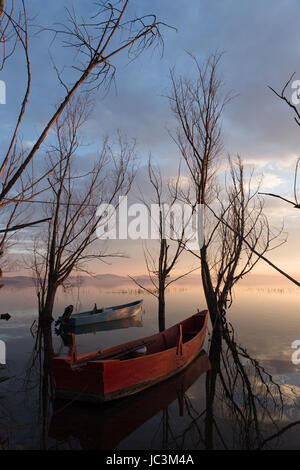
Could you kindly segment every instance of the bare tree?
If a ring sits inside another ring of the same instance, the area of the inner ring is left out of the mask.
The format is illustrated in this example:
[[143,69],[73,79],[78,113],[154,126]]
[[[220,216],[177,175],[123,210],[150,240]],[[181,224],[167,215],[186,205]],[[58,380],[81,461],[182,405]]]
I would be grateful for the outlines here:
[[[148,165],[148,175],[151,186],[154,193],[154,198],[152,201],[158,209],[157,220],[151,219],[157,231],[159,247],[157,256],[152,249],[145,248],[144,253],[144,257],[147,269],[150,285],[149,289],[135,278],[129,276],[138,286],[154,296],[158,299],[158,311],[159,331],[165,330],[165,296],[167,288],[173,283],[184,277],[199,268],[199,266],[189,270],[178,276],[171,278],[171,274],[178,263],[188,241],[188,236],[184,222],[187,224],[189,220],[183,220],[183,214],[180,205],[178,217],[173,213],[178,199],[180,173],[178,174],[175,185],[168,185],[167,195],[164,189],[163,179],[159,168],[154,166],[149,158]],[[145,201],[143,201],[148,210],[151,214],[151,206]]]
[[221,54],[212,54],[203,66],[193,57],[198,77],[195,81],[178,77],[171,71],[172,92],[170,104],[179,124],[177,132],[173,137],[186,164],[190,179],[190,188],[186,198],[193,207],[198,204],[202,204],[204,209],[204,240],[200,252],[192,252],[200,260],[203,289],[213,325],[221,325],[221,320],[231,299],[231,288],[256,265],[260,257],[255,255],[255,250],[262,255],[273,247],[279,234],[273,235],[263,211],[263,203],[255,198],[257,191],[251,190],[251,179],[247,182],[244,173],[244,169],[240,157],[235,161],[230,160],[229,165],[230,182],[222,185],[217,173],[222,149],[221,120],[224,108],[231,98],[231,95],[223,93],[223,85],[218,73]]
[[46,212],[51,218],[48,224],[47,231],[35,242],[34,251],[34,269],[37,282],[39,301],[40,318],[47,321],[51,320],[55,297],[58,287],[64,284],[74,270],[88,272],[88,263],[92,260],[100,260],[113,255],[106,252],[103,244],[100,246],[95,232],[104,219],[104,212],[96,212],[100,204],[114,205],[118,204],[117,196],[129,190],[134,174],[134,142],[130,143],[119,136],[118,149],[109,145],[108,138],[104,141],[103,146],[97,157],[93,167],[85,172],[76,170],[75,154],[80,145],[79,130],[89,114],[89,103],[86,96],[81,96],[75,100],[71,100],[64,112],[56,122],[55,127],[57,143],[48,150],[48,157],[51,167],[55,167],[49,178],[51,188],[48,202],[44,204]]
[[[300,115],[299,111],[296,106],[286,94],[287,88],[291,84],[292,80],[296,73],[293,73],[289,79],[285,84],[280,92],[277,92],[273,87],[269,86],[270,90],[279,98],[289,106],[293,113],[296,124],[300,127]],[[271,193],[259,193],[261,194],[273,197],[278,198],[289,204],[293,205],[294,208],[299,209],[300,207],[300,203],[297,194],[297,185],[298,173],[300,162],[300,158],[298,158],[296,163],[294,175],[294,179],[293,190],[294,200],[291,200],[277,194]]]
[[32,200],[41,191],[47,190],[47,185],[43,189],[38,186],[49,174],[50,169],[44,174],[39,175],[33,178],[30,169],[30,164],[33,160],[52,127],[65,109],[72,97],[85,82],[89,88],[100,88],[107,87],[113,78],[117,67],[113,63],[114,57],[127,50],[133,59],[151,46],[162,44],[162,38],[160,32],[161,23],[157,21],[156,16],[152,14],[141,16],[130,16],[129,9],[129,0],[108,2],[107,0],[98,1],[94,7],[90,18],[79,18],[74,10],[67,10],[67,17],[65,22],[59,25],[55,29],[43,28],[52,31],[56,40],[59,36],[63,38],[63,45],[70,48],[76,52],[75,61],[72,65],[75,72],[74,82],[68,85],[64,82],[63,76],[54,64],[59,84],[63,87],[64,95],[42,130],[32,148],[25,150],[21,148],[20,130],[25,117],[25,112],[31,91],[32,77],[29,38],[31,29],[26,8],[25,0],[21,0],[16,7],[14,0],[1,0],[0,9],[0,69],[4,69],[9,61],[13,59],[18,48],[22,50],[25,62],[25,76],[21,78],[25,84],[24,93],[9,142],[0,165],[0,178],[1,182],[0,199],[1,207],[19,202]]

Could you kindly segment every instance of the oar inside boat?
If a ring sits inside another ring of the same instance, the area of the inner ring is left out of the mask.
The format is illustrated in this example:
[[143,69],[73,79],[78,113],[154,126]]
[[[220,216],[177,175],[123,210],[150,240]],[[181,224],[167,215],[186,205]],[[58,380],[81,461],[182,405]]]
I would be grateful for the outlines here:
[[93,353],[85,354],[78,356],[77,353],[75,334],[73,333],[68,333],[66,343],[69,348],[69,356],[72,368],[81,367],[89,361],[94,360],[122,359],[132,357],[136,357],[147,354],[147,346],[155,342],[155,340],[153,339],[147,341],[143,340],[132,345],[122,346],[112,350],[114,351],[104,352],[100,349]]

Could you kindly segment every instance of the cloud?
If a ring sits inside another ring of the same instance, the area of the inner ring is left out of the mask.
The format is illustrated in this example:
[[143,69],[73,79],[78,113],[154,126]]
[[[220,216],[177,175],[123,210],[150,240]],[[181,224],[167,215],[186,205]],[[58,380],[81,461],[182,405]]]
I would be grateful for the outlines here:
[[30,140],[23,140],[22,143],[22,145],[25,150],[29,150],[34,146],[35,142],[36,141]]
[[269,173],[268,174],[264,174],[262,180],[261,189],[273,189],[277,187],[286,182],[286,180],[282,178],[275,174]]
[[[176,124],[170,110],[168,100],[161,94],[167,94],[170,87],[169,69],[175,65],[177,72],[193,79],[198,75],[185,51],[189,51],[201,60],[216,49],[225,51],[221,64],[221,70],[226,90],[232,89],[237,96],[226,108],[223,121],[224,153],[240,154],[246,165],[255,166],[254,184],[259,181],[258,171],[265,173],[261,189],[268,191],[280,189],[280,194],[290,196],[292,192],[293,176],[299,142],[299,128],[293,120],[291,110],[268,89],[269,84],[279,91],[292,72],[296,71],[296,79],[300,77],[299,58],[299,1],[253,0],[247,2],[211,0],[192,0],[185,5],[179,0],[170,2],[133,0],[130,7],[133,14],[157,13],[158,19],[178,28],[177,32],[163,27],[164,53],[162,57],[152,51],[145,51],[137,60],[130,63],[126,54],[112,59],[117,68],[116,75],[117,95],[113,87],[105,97],[95,94],[95,114],[88,124],[88,137],[93,143],[100,140],[103,135],[113,136],[118,128],[130,137],[137,137],[139,154],[145,162],[151,150],[157,162],[172,175],[176,174],[178,159],[178,150],[165,128],[174,129]],[[64,91],[57,81],[56,75],[47,53],[51,37],[45,32],[31,39],[32,90],[22,129],[25,148],[31,148],[41,129],[53,113],[58,97],[64,95]],[[0,136],[0,152],[4,150],[15,124],[15,120],[24,91],[21,51],[17,51],[17,61],[11,60],[2,77],[7,82],[7,104],[0,108],[1,127]],[[72,1],[42,3],[38,0],[31,0],[28,12],[30,17],[37,17],[34,23],[52,27],[53,23],[64,20],[64,6],[71,6]],[[60,47],[56,42],[50,50],[58,66],[68,65],[72,56],[69,48]],[[275,200],[269,203],[274,206],[274,213],[285,212],[290,222],[295,217],[299,217],[298,213],[281,202]],[[75,1],[73,6],[86,17],[86,2]],[[90,148],[80,161],[92,162],[95,155]],[[144,190],[146,173],[140,172],[137,181]],[[300,244],[296,236],[290,252]],[[73,72],[66,67],[70,81]]]

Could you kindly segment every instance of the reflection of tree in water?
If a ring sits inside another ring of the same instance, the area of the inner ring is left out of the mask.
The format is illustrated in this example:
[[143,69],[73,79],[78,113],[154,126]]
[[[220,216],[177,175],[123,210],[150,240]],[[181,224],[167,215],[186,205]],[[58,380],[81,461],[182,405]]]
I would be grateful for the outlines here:
[[[237,343],[232,326],[224,323],[221,331],[215,330],[210,339],[209,356],[212,368],[205,374],[205,400],[196,395],[198,389],[195,386],[193,399],[186,389],[177,398],[164,402],[155,412],[156,419],[150,421],[147,427],[152,435],[142,438],[146,441],[148,437],[147,448],[159,449],[212,449],[216,448],[239,449],[271,448],[281,443],[277,441],[300,422],[287,420],[286,411],[291,404],[292,387],[280,386],[260,363],[249,355],[246,349]],[[93,407],[86,409],[79,404],[69,403],[53,407],[53,392],[50,363],[53,352],[51,325],[40,325],[35,334],[35,342],[29,366],[26,375],[25,387],[28,395],[38,391],[36,406],[34,412],[39,438],[40,448],[74,448],[106,444],[118,447],[118,443],[104,435],[108,425],[112,436],[119,433],[120,443],[133,432],[142,426],[143,422],[128,423],[128,433],[126,427],[126,416],[134,420],[134,409],[139,415],[139,405],[141,410],[146,408],[141,397],[133,397],[125,404],[117,403],[97,409]],[[3,419],[1,419],[0,438],[5,438],[2,445],[7,448],[8,444],[5,440],[8,433],[3,433]],[[57,435],[50,428],[57,419],[62,426]],[[64,417],[73,415],[76,419],[72,421],[71,432]],[[8,410],[0,408],[1,416]],[[103,426],[97,426],[104,416]],[[50,436],[54,441],[49,441],[49,428]],[[154,400],[150,397],[150,402],[158,402]],[[117,429],[124,426],[122,432]],[[159,389],[156,396],[161,396]],[[292,401],[292,407],[297,405]]]
[[54,398],[54,391],[51,370],[51,360],[53,356],[53,348],[51,323],[47,322],[39,323],[39,324],[33,336],[35,341],[32,353],[26,373],[25,380],[25,396],[37,390],[37,403],[36,407],[37,423],[40,429],[40,446],[43,450],[47,448],[47,438],[49,423],[52,413],[52,406]]
[[[206,381],[207,393],[207,405],[205,421],[205,444],[207,448],[213,448],[215,444],[214,436],[223,446],[231,448],[241,448],[252,449],[261,444],[265,424],[274,424],[281,419],[283,414],[284,400],[280,386],[274,382],[272,376],[254,359],[249,355],[245,349],[236,343],[233,328],[226,323],[221,333],[216,330],[212,337],[210,356],[213,370],[208,373]],[[223,414],[227,426],[231,425],[231,432],[222,433],[223,426],[218,423],[218,414]],[[232,435],[232,442],[228,443],[228,435]],[[214,406],[217,398],[218,406]]]
[[[5,375],[0,375],[0,450],[4,450],[9,448],[10,443],[11,439],[11,424],[14,419],[6,403],[5,397],[2,391],[2,384],[10,378]],[[0,370],[1,373],[1,367]]]
[[[215,330],[211,339],[209,355],[212,367],[206,376],[206,409],[199,413],[190,405],[187,409],[191,417],[191,422],[189,429],[199,434],[196,448],[252,449],[263,448],[269,445],[274,447],[274,439],[282,435],[300,422],[296,421],[285,426],[282,425],[285,419],[285,407],[291,400],[292,387],[283,387],[275,382],[271,374],[255,359],[250,356],[246,349],[236,342],[232,325],[225,323],[222,327],[222,331]],[[297,406],[294,401],[293,406]]]
[[[169,413],[165,409],[162,417],[164,433],[163,448],[176,449],[255,449],[271,448],[280,443],[277,439],[283,437],[286,432],[298,425],[300,421],[288,422],[285,410],[291,403],[291,396],[293,407],[297,406],[295,402],[296,395],[290,386],[283,386],[277,383],[258,361],[250,356],[246,349],[236,342],[233,327],[227,323],[222,326],[222,331],[215,330],[211,338],[209,355],[212,367],[206,374],[206,402],[201,411],[196,400],[192,400],[185,393],[184,402],[185,414],[189,415],[189,422],[183,432],[177,433]],[[169,441],[166,443],[165,435]]]

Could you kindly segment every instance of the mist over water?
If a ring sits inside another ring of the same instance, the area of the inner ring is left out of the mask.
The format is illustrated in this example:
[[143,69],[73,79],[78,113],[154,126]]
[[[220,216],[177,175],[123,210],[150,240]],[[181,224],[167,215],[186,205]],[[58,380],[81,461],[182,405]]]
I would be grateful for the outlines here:
[[[291,360],[292,353],[291,342],[300,338],[299,291],[292,288],[262,287],[237,287],[233,294],[233,304],[227,314],[229,322],[233,325],[235,341],[270,374],[274,382],[280,384],[285,396],[283,411],[276,417],[276,422],[285,425],[291,421],[299,419],[300,366],[294,365]],[[37,318],[37,305],[34,287],[19,288],[5,287],[2,291],[2,312],[7,311],[13,316],[9,322],[0,322],[0,338],[7,344],[7,368],[0,370],[0,377],[9,377],[0,384],[2,392],[0,397],[1,433],[9,436],[7,448],[41,448],[41,429],[38,375],[27,373],[35,342],[34,335],[35,327],[33,323]],[[149,416],[141,416],[140,421],[131,426],[125,425],[118,441],[101,439],[100,421],[94,422],[95,408],[75,408],[74,414],[81,413],[94,431],[89,444],[84,441],[77,426],[72,422],[71,430],[64,429],[66,418],[49,417],[49,427],[42,445],[48,447],[70,448],[70,438],[75,448],[93,447],[98,445],[115,446],[120,449],[163,448],[164,444],[172,448],[203,448],[203,444],[195,436],[195,430],[191,422],[206,408],[205,387],[205,372],[197,376],[196,368],[190,375],[185,396],[185,415],[180,417],[178,400],[169,392],[176,389],[176,385],[170,384],[170,390],[158,395],[170,397],[171,403],[163,403],[164,409],[149,409]],[[73,304],[76,311],[88,310],[96,303],[98,307],[117,305],[144,298],[143,308],[135,325],[106,331],[99,331],[76,335],[77,352],[82,353],[150,335],[158,331],[157,305],[154,297],[133,287],[119,287],[99,289],[93,286],[59,292],[54,312],[55,317],[61,314],[66,305]],[[206,307],[200,290],[193,286],[179,286],[169,290],[167,295],[166,328]],[[243,448],[234,440],[235,418],[226,411],[217,389],[215,399],[216,415],[233,448]],[[296,436],[298,429],[296,425],[278,441],[271,441],[269,446],[284,446],[299,448]],[[120,406],[109,405],[104,414],[107,418],[103,425],[108,426],[113,437],[114,422],[125,412]],[[68,354],[61,338],[53,334],[55,353]],[[167,419],[172,434],[167,443],[162,422]],[[208,353],[211,336],[210,324],[204,348]],[[215,448],[223,448],[222,442],[216,438]],[[270,422],[262,417],[263,427],[270,426]],[[142,396],[137,399],[134,406],[138,406]],[[254,380],[249,368],[249,377]],[[154,402],[150,394],[149,403]],[[245,368],[249,367],[245,358]],[[255,391],[258,385],[256,378]]]

